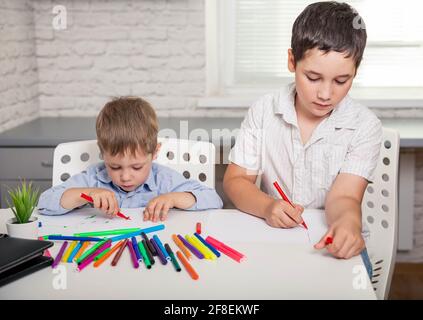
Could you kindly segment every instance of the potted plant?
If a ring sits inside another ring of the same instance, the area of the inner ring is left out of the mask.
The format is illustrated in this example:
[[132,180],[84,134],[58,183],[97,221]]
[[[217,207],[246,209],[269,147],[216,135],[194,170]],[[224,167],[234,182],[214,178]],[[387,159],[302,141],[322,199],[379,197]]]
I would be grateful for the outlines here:
[[7,203],[13,212],[15,217],[7,220],[6,225],[8,234],[12,237],[32,239],[37,239],[38,235],[38,221],[37,217],[32,217],[35,208],[39,197],[39,189],[34,189],[31,182],[28,185],[24,180],[19,187],[7,191],[12,202],[11,204],[7,198]]

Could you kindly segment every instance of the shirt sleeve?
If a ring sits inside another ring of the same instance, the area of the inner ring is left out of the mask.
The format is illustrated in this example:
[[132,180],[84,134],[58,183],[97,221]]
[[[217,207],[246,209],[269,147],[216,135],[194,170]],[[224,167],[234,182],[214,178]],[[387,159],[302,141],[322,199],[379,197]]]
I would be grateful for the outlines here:
[[252,105],[243,121],[234,146],[229,155],[229,161],[254,172],[258,171],[262,169],[262,158],[265,154],[262,148],[264,147],[263,142],[264,133],[263,126],[263,117],[265,101],[266,98],[261,98]]
[[71,177],[63,183],[59,185],[53,187],[43,192],[40,197],[38,203],[38,212],[43,215],[63,215],[74,209],[66,209],[62,207],[60,203],[62,196],[66,189],[73,188],[78,188],[91,187],[95,186],[95,182],[93,178],[95,175],[95,168],[88,168],[87,171],[84,171]]
[[378,162],[382,139],[382,125],[379,119],[375,118],[375,121],[365,123],[358,129],[357,133],[353,139],[346,156],[346,158],[340,170],[341,173],[348,173],[360,176],[371,182],[374,180],[374,172]]
[[159,186],[159,194],[167,193],[172,192],[190,192],[194,196],[196,200],[195,204],[191,208],[184,209],[192,211],[196,210],[219,209],[223,207],[223,203],[221,199],[215,190],[215,189],[206,186],[195,180],[190,179],[186,179],[183,175],[169,168],[167,168],[159,175],[162,176],[157,179],[162,181]]

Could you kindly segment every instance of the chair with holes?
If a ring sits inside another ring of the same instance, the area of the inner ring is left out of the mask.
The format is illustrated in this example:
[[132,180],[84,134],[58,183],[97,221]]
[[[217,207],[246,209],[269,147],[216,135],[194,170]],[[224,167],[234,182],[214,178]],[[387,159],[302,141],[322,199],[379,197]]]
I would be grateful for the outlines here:
[[380,154],[374,177],[373,183],[369,184],[365,193],[362,204],[362,214],[363,220],[368,226],[370,230],[370,239],[367,247],[373,267],[373,276],[371,281],[378,299],[387,299],[389,291],[395,264],[397,245],[398,215],[398,174],[399,152],[399,143],[400,139],[397,131],[383,128],[383,137]]
[[[214,188],[215,184],[215,146],[209,142],[195,141],[179,139],[175,139],[159,138],[158,140],[161,144],[161,148],[157,159],[155,162],[171,168],[182,174],[185,178],[197,180],[209,187]],[[57,185],[65,181],[70,177],[84,170],[92,164],[102,161],[101,155],[96,140],[86,140],[59,144],[55,149],[54,153],[53,168],[53,186]]]

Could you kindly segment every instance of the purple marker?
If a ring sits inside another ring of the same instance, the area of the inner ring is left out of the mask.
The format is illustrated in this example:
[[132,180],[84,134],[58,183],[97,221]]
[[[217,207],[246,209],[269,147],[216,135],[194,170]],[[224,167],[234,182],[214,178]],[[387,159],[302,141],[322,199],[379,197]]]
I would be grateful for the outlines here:
[[178,237],[189,250],[196,256],[200,259],[204,259],[204,255],[193,246],[184,238],[180,235],[178,233]]
[[66,242],[65,240],[61,247],[58,254],[57,255],[54,260],[52,266],[52,268],[56,268],[56,267],[60,262],[64,252],[68,244],[67,240]]
[[93,253],[90,255],[78,265],[77,270],[80,271],[81,271],[94,260],[95,257],[107,249],[111,247],[111,242],[112,241],[108,240]]
[[139,268],[139,263],[136,255],[131,241],[128,241],[127,244],[128,250],[129,248],[130,253],[134,268]]
[[163,253],[160,249],[155,240],[153,239],[155,238],[151,238],[150,241],[154,247],[159,258],[159,259],[163,265],[166,265],[167,263],[167,261]]

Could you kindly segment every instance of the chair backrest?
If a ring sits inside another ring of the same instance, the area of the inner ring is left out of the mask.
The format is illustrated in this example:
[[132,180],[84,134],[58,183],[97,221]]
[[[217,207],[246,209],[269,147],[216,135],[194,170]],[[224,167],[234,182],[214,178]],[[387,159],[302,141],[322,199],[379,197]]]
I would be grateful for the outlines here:
[[[158,156],[155,162],[169,167],[181,173],[185,178],[198,180],[205,185],[214,189],[215,183],[215,146],[209,142],[176,139],[158,138],[161,144],[161,148]],[[92,164],[102,161],[100,151],[96,140],[86,140],[59,144],[55,149],[54,153],[53,168],[53,186],[57,185],[65,181],[70,177],[84,170]]]
[[375,170],[375,177],[373,183],[369,184],[365,193],[362,204],[362,212],[363,222],[366,223],[370,230],[370,239],[367,244],[369,256],[373,266],[373,271],[372,284],[378,299],[387,299],[394,270],[397,246],[398,214],[398,180],[399,148],[400,140],[398,132],[394,130],[383,128],[383,139],[379,158],[377,166]]

